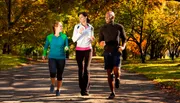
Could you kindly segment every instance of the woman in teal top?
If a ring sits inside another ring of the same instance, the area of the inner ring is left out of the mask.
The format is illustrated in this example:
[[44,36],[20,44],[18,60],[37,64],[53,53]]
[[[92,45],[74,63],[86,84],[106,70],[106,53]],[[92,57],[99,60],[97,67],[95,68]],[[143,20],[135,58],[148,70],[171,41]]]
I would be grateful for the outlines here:
[[55,23],[53,28],[54,32],[53,34],[49,34],[46,39],[46,41],[44,47],[42,59],[44,60],[47,54],[48,47],[50,47],[49,55],[48,56],[48,60],[50,76],[51,80],[50,91],[51,93],[54,92],[55,82],[55,78],[57,74],[57,85],[56,96],[59,96],[60,94],[60,88],[62,85],[62,76],[64,69],[65,65],[66,53],[65,53],[68,49],[69,48],[68,45],[68,40],[67,36],[63,33],[62,32],[63,28],[62,23],[58,22]]

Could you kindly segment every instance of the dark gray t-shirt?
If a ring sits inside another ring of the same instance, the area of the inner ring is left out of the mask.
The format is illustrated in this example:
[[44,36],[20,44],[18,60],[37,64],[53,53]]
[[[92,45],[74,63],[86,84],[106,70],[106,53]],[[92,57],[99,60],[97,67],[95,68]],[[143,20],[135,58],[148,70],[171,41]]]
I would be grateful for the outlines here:
[[120,43],[120,37],[122,41],[122,43],[123,45],[126,41],[126,36],[124,28],[121,24],[109,23],[111,24],[106,24],[103,26],[102,27],[99,34],[99,42],[104,41],[105,41],[106,44],[104,48],[105,51],[110,52],[117,51]]

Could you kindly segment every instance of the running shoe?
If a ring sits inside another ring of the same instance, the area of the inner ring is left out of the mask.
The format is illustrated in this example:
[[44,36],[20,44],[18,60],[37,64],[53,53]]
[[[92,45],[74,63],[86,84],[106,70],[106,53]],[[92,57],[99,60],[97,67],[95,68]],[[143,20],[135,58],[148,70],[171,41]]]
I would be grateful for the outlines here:
[[50,92],[53,93],[54,91],[54,85],[51,84],[50,87]]
[[56,96],[60,96],[60,90],[56,90]]
[[115,93],[112,92],[108,98],[109,99],[114,99],[115,97]]

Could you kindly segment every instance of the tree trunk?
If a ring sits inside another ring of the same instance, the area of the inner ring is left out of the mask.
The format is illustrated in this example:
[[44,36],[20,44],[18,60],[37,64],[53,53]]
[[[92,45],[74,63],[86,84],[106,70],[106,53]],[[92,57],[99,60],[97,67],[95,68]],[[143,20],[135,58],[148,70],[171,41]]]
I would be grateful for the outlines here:
[[145,54],[141,53],[141,59],[142,63],[145,63],[145,58],[146,58]]
[[155,49],[155,45],[156,44],[152,43],[151,44],[150,57],[151,60],[154,59]]
[[[10,47],[10,35],[8,32],[8,36],[7,41],[4,45],[3,48],[3,54],[9,54],[11,52]],[[7,17],[8,21],[7,19],[8,23],[7,31],[10,29],[11,25],[11,0],[9,0],[7,1],[8,9],[8,14],[7,16],[8,18]]]
[[3,54],[5,54],[7,53],[7,44],[6,42],[3,46],[3,50],[2,48]]
[[141,45],[138,45],[140,50],[141,55],[141,59],[142,63],[145,63],[145,60],[146,54],[144,53],[142,48]]
[[178,58],[180,54],[180,49],[176,54],[176,58]]
[[175,54],[173,53],[170,54],[172,60],[174,60],[174,58]]
[[[9,1],[8,5],[9,3],[8,8],[8,31],[10,29],[11,25],[11,0],[9,0]],[[11,50],[10,49],[10,36],[8,32],[8,39],[7,52],[9,54]]]

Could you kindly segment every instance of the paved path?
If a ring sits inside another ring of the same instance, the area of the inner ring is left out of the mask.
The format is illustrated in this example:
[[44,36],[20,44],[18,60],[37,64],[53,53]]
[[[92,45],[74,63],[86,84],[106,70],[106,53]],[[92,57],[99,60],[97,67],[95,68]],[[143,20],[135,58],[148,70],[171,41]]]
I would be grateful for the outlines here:
[[64,75],[64,80],[61,95],[57,97],[53,94],[49,93],[50,80],[49,78],[48,67],[47,63],[42,63],[26,66],[8,71],[0,71],[0,102],[3,103],[31,103],[29,102],[36,103],[60,103],[64,102],[73,103],[91,102],[100,103],[108,102],[121,103],[175,103],[175,101],[169,96],[161,91],[162,90],[157,89],[153,83],[145,78],[134,73],[128,73],[122,70],[121,82],[120,89],[116,89],[116,98],[112,100],[107,99],[110,93],[110,92],[106,77],[106,73],[103,68],[103,64],[94,62],[91,65],[90,71],[91,73],[91,85],[90,96],[81,96],[79,91],[77,73],[77,66],[75,60],[68,60],[65,68]]

